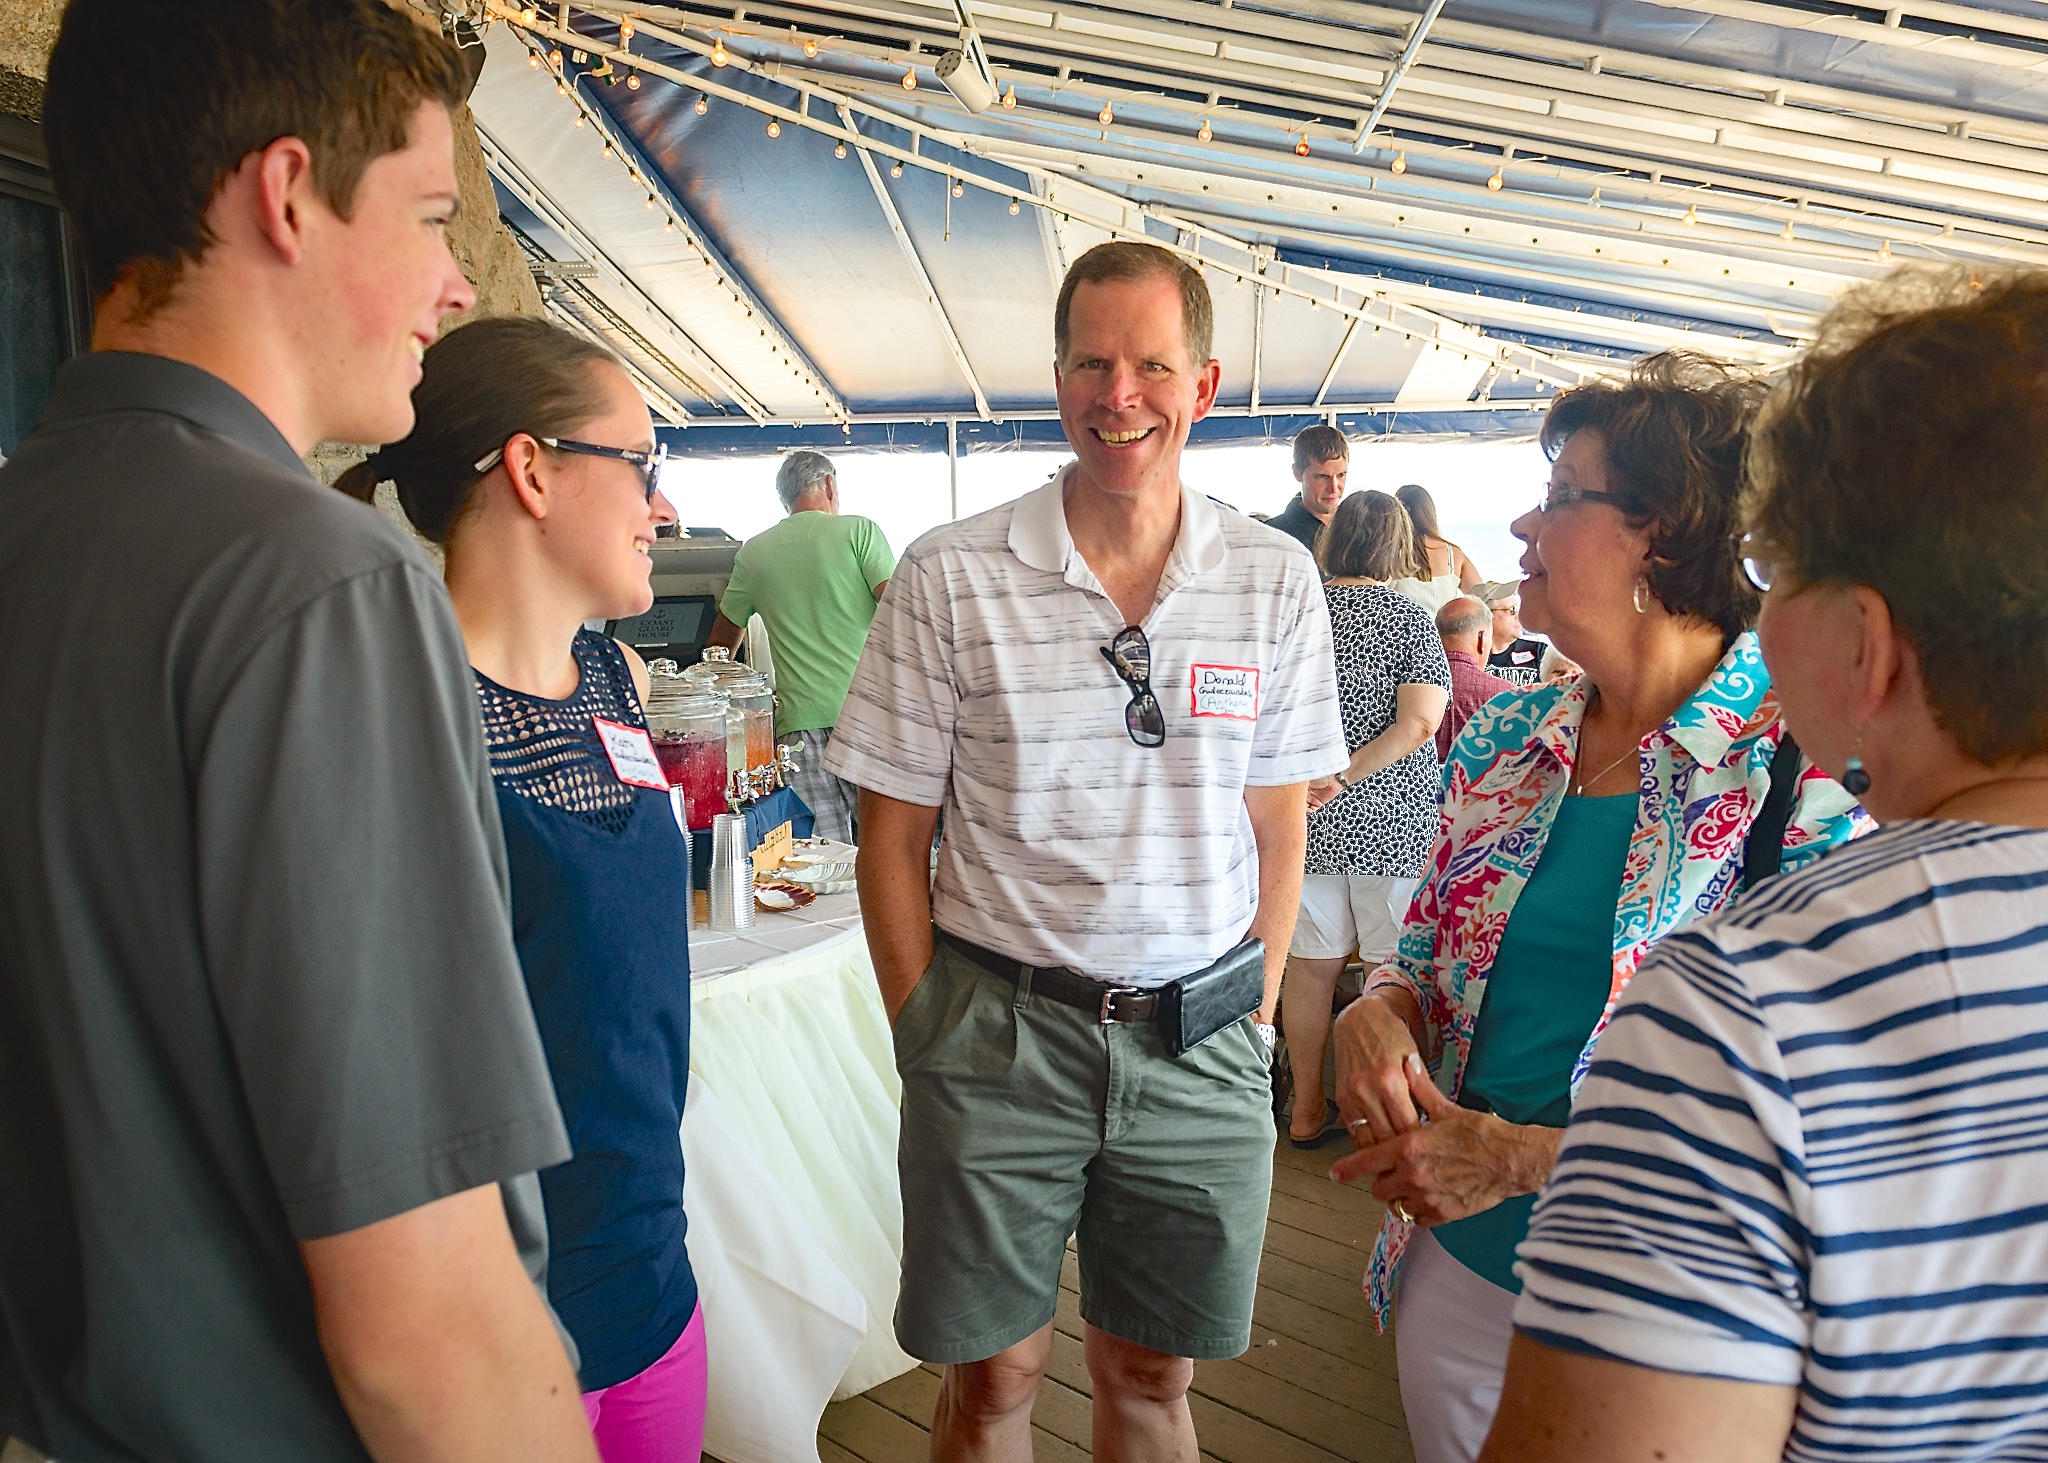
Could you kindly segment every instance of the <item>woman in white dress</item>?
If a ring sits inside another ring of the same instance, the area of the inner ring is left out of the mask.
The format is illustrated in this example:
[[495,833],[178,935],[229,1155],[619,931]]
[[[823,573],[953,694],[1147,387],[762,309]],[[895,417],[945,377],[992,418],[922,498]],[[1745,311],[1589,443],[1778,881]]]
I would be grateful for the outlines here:
[[1390,586],[1422,605],[1433,616],[1444,604],[1485,579],[1463,549],[1442,537],[1432,496],[1421,485],[1411,484],[1399,488],[1395,495],[1407,511],[1414,529],[1416,566],[1415,575],[1389,581]]

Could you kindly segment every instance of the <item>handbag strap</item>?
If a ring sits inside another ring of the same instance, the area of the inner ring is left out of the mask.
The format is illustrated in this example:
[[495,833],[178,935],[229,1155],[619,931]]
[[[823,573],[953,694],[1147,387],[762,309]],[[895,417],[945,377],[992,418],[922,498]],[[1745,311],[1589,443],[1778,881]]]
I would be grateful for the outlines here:
[[1741,887],[1744,892],[1778,873],[1781,865],[1784,835],[1789,824],[1794,796],[1803,758],[1796,741],[1788,731],[1780,739],[1773,753],[1767,795],[1746,836]]

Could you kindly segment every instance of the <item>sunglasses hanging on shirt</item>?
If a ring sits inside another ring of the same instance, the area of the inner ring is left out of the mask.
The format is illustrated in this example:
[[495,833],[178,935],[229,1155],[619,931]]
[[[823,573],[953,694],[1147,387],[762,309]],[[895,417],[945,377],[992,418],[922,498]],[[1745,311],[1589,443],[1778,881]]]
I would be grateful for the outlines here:
[[1162,746],[1166,735],[1163,713],[1150,684],[1150,647],[1144,632],[1138,626],[1129,626],[1119,632],[1110,645],[1098,648],[1120,679],[1131,689],[1132,697],[1125,710],[1126,729],[1135,745],[1150,749]]

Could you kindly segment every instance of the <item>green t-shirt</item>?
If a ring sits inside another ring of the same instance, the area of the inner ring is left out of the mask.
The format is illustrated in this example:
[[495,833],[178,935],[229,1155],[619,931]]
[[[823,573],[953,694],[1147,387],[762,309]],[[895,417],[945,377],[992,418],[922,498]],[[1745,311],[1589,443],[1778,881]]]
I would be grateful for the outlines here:
[[777,683],[776,735],[835,726],[875,612],[875,589],[894,573],[894,560],[884,534],[871,519],[809,510],[795,514],[743,544],[719,610],[732,623],[744,626],[751,614],[759,613],[767,626]]
[[[1539,861],[1513,908],[1487,982],[1462,1088],[1483,1099],[1507,1122],[1564,1128],[1570,1113],[1570,1074],[1604,1008],[1611,982],[1615,914],[1629,841],[1636,821],[1638,797],[1563,798]],[[1490,1210],[1433,1229],[1435,1239],[1469,1270],[1513,1293],[1522,1289],[1512,1270],[1516,1249],[1526,1234],[1537,1195],[1510,1197]]]

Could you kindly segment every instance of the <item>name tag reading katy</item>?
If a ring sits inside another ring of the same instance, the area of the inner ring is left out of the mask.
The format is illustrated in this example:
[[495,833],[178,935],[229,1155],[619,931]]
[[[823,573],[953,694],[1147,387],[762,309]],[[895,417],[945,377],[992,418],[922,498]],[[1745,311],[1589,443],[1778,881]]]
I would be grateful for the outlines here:
[[1259,670],[1255,667],[1239,667],[1198,663],[1191,667],[1191,713],[1197,717],[1207,716],[1256,721],[1258,716],[1258,696]]
[[649,732],[616,723],[594,716],[593,723],[600,736],[614,770],[620,781],[629,785],[667,791],[669,784],[655,753]]

